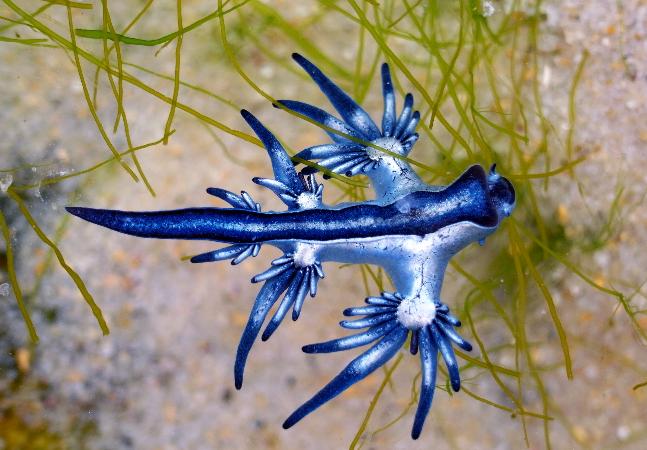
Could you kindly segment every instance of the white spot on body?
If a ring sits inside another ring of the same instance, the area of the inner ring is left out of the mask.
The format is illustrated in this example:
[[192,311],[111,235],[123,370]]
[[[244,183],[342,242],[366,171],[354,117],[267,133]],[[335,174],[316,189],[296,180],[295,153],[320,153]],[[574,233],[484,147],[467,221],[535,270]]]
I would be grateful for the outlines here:
[[[399,140],[395,138],[391,137],[384,137],[372,141],[372,145],[373,144],[382,148],[390,152],[400,155],[404,155],[404,150]],[[373,147],[365,147],[365,150],[369,158],[374,161],[380,161],[382,158],[390,156],[384,152],[380,150]]]
[[1,284],[0,285],[0,296],[8,296],[10,291],[10,287],[9,283],[3,283]]
[[435,317],[436,313],[436,308],[433,302],[418,297],[413,298],[405,298],[398,307],[397,312],[397,320],[406,328],[415,330],[431,324]]
[[298,195],[296,202],[301,209],[312,209],[316,208],[320,206],[320,201],[318,197],[315,193],[309,192],[304,192]]
[[315,245],[302,243],[298,243],[293,257],[294,262],[295,266],[301,268],[310,266],[314,265],[317,260],[317,248]]

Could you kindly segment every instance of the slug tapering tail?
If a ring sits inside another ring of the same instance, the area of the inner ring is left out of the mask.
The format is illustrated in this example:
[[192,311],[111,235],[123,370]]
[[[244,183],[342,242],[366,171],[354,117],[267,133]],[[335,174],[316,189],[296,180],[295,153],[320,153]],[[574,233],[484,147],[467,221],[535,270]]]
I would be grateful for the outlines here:
[[170,239],[207,240],[236,243],[247,243],[254,242],[256,237],[252,230],[255,224],[249,223],[262,214],[246,210],[218,208],[192,208],[163,211],[137,212],[77,207],[65,207],[68,212],[87,221],[122,233],[140,237]]

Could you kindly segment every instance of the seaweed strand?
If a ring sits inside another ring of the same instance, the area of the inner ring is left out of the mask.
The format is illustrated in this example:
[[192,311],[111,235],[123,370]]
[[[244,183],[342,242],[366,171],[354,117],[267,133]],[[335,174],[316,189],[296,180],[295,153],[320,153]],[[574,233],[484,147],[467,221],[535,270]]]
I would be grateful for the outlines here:
[[6,245],[6,255],[7,271],[10,283],[16,299],[17,304],[30,337],[31,341],[34,343],[38,343],[39,337],[26,306],[24,300],[15,269],[15,264],[10,230],[3,214],[0,210],[0,231],[2,232]]
[[109,335],[109,329],[102,312],[101,308],[97,305],[92,296],[87,289],[82,279],[66,261],[63,255],[55,243],[50,240],[37,223],[26,206],[22,198],[14,192],[10,186],[6,194],[14,201],[25,218],[41,241],[49,247],[55,254],[61,266],[68,274],[87,303],[96,319],[104,335]]

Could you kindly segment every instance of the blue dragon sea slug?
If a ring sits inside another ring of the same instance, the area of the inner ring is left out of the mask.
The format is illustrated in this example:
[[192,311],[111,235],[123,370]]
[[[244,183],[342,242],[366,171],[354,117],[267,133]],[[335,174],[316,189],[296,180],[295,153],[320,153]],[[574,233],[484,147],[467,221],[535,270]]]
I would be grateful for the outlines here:
[[513,210],[515,203],[514,187],[492,167],[488,174],[480,165],[473,165],[448,186],[432,186],[423,182],[403,158],[410,152],[418,137],[415,130],[421,114],[413,109],[413,96],[407,93],[401,113],[396,116],[396,101],[388,65],[384,64],[381,69],[384,104],[381,130],[364,110],[313,64],[299,54],[293,54],[294,59],[311,77],[339,113],[340,119],[317,107],[297,101],[281,100],[276,106],[289,109],[321,125],[329,134],[331,142],[302,150],[297,156],[305,160],[314,160],[329,171],[350,176],[367,175],[375,192],[375,200],[326,206],[322,197],[323,186],[315,180],[317,170],[308,166],[299,172],[278,140],[247,110],[240,113],[263,143],[270,157],[274,178],[253,178],[254,182],[273,191],[287,206],[286,211],[266,212],[245,191],[238,195],[220,188],[208,188],[207,192],[227,202],[232,208],[201,207],[167,211],[134,212],[76,207],[66,208],[70,213],[90,222],[130,235],[153,238],[206,240],[225,243],[225,247],[192,257],[194,263],[228,260],[235,264],[258,254],[263,244],[275,246],[284,253],[265,271],[253,277],[252,283],[264,282],[256,298],[237,351],[234,373],[236,389],[242,388],[244,367],[251,348],[274,305],[283,297],[260,337],[268,340],[291,309],[293,321],[299,317],[307,295],[316,296],[318,282],[324,277],[322,264],[328,261],[383,266],[397,291],[367,298],[365,306],[346,309],[343,315],[361,318],[340,322],[341,327],[362,331],[338,339],[302,347],[305,353],[329,353],[373,344],[370,348],[350,362],[337,376],[287,418],[283,425],[286,429],[383,365],[399,351],[410,336],[410,353],[420,353],[422,372],[420,396],[412,431],[413,439],[419,437],[433,398],[439,352],[447,368],[452,388],[457,392],[461,386],[453,345],[469,351],[472,346],[455,331],[461,325],[441,300],[441,288],[448,261],[471,242],[482,242]]

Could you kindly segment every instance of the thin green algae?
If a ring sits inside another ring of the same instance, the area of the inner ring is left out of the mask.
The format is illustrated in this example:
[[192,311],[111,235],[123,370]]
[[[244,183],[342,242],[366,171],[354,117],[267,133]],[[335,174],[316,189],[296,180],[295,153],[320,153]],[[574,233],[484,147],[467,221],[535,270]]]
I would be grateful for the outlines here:
[[[168,143],[172,137],[175,115],[182,112],[202,124],[216,137],[224,133],[261,147],[257,138],[194,108],[181,97],[181,86],[239,110],[239,106],[225,95],[183,79],[183,38],[201,26],[216,29],[213,45],[221,49],[231,73],[268,104],[278,104],[270,90],[262,85],[240,49],[250,43],[280,70],[295,72],[286,56],[275,53],[251,28],[239,25],[253,18],[263,21],[263,32],[271,32],[300,50],[362,102],[378,84],[380,61],[390,62],[394,83],[401,96],[412,87],[422,116],[418,131],[431,146],[419,143],[408,160],[428,183],[448,183],[469,164],[497,165],[499,171],[511,179],[518,189],[518,208],[491,242],[482,273],[472,273],[461,258],[451,263],[451,270],[466,283],[464,298],[451,301],[481,356],[456,352],[463,361],[462,373],[470,378],[485,377],[497,385],[506,401],[487,399],[466,385],[462,392],[477,401],[517,417],[527,445],[531,445],[527,431],[529,420],[541,420],[544,432],[544,446],[550,448],[550,422],[563,419],[544,384],[546,368],[536,365],[526,331],[530,307],[543,302],[558,338],[563,360],[557,365],[568,379],[574,378],[570,338],[546,277],[559,264],[590,286],[614,299],[643,339],[647,337],[636,316],[645,313],[632,308],[631,296],[595,281],[571,252],[575,250],[589,254],[604,247],[618,234],[622,216],[626,213],[621,184],[609,209],[608,220],[592,231],[584,244],[571,241],[554,218],[556,210],[542,211],[540,197],[551,188],[551,179],[567,176],[577,182],[575,167],[588,159],[574,147],[577,124],[576,97],[588,55],[584,52],[574,72],[568,98],[568,129],[562,137],[545,113],[540,89],[538,43],[542,30],[542,1],[512,1],[510,7],[486,18],[481,1],[345,1],[321,0],[319,9],[300,21],[289,18],[279,9],[258,0],[218,1],[212,12],[184,27],[182,0],[176,0],[175,16],[177,28],[157,37],[137,36],[137,23],[150,12],[151,1],[146,2],[121,31],[112,20],[108,0],[95,4],[54,0],[30,13],[13,0],[3,0],[8,12],[0,15],[0,45],[26,45],[39,52],[39,47],[55,47],[69,56],[77,71],[87,109],[111,156],[89,167],[34,183],[10,185],[6,193],[49,252],[73,280],[105,334],[109,331],[101,311],[79,275],[66,260],[56,244],[64,237],[65,217],[52,240],[31,215],[24,196],[32,190],[79,177],[93,177],[97,171],[117,164],[153,195],[155,180],[149,180],[136,155],[139,151]],[[169,108],[161,139],[145,143],[134,143],[128,120],[124,84],[143,91],[153,100],[161,100]],[[349,447],[357,449],[408,416],[418,397],[415,376],[406,407],[385,424],[373,424],[372,417],[402,360],[397,358],[383,370],[383,378]],[[318,23],[331,16],[354,30],[359,49],[351,67],[338,61],[312,31]],[[174,73],[166,74],[128,58],[127,46],[153,47],[175,45]],[[7,247],[6,265],[11,285],[33,343],[38,340],[12,256],[12,231],[1,214],[0,224]],[[327,172],[338,191],[335,201],[362,201],[370,194],[367,183]],[[106,76],[117,111],[111,127],[102,121],[97,100],[102,74]],[[478,333],[480,322],[499,324],[512,340],[510,346],[491,347]],[[389,282],[382,270],[364,266],[359,268],[367,295],[389,288]],[[101,21],[94,30],[75,27],[76,10],[101,9]],[[42,14],[48,8],[66,8],[68,33],[59,32]],[[130,69],[171,81],[170,91],[159,91],[135,75]],[[515,365],[507,368],[497,363],[500,353],[513,349]],[[540,411],[532,411],[525,400],[530,390],[539,398]],[[127,148],[118,150],[113,137],[120,128],[126,137]],[[8,35],[18,27],[27,28],[37,37],[25,38]],[[83,65],[95,67],[91,84],[87,80]],[[508,302],[499,297],[500,283],[491,280],[502,280]],[[292,111],[286,111],[300,119],[325,128]],[[13,173],[24,169],[7,167],[2,172]],[[439,389],[445,384],[440,367]],[[312,85],[299,73],[304,86]],[[298,151],[285,143],[291,153]],[[633,388],[644,388],[644,381]]]

